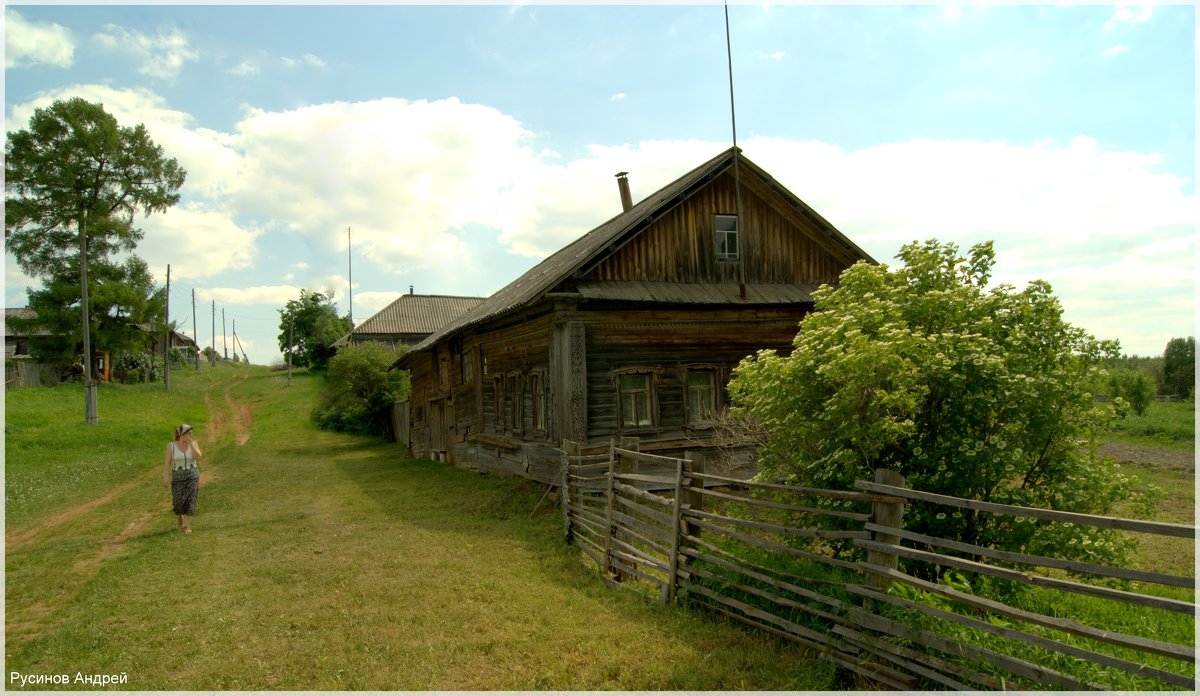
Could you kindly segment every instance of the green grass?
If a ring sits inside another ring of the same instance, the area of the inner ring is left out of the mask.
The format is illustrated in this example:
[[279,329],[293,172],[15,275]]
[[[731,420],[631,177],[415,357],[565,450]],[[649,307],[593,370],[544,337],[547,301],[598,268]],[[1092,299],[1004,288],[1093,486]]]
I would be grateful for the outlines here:
[[[8,482],[24,486],[18,496],[11,491],[6,562],[6,668],[22,674],[126,674],[125,690],[239,689],[372,690],[822,690],[838,687],[832,666],[803,649],[679,607],[659,608],[628,592],[607,587],[575,550],[561,543],[561,513],[538,485],[406,458],[403,450],[386,442],[315,430],[309,418],[321,379],[300,373],[288,388],[283,373],[222,366],[211,375],[175,381],[169,397],[146,387],[100,390],[101,426],[37,426],[38,422],[82,412],[82,393],[56,389],[11,391],[6,405]],[[195,534],[178,534],[166,491],[146,472],[157,466],[172,425],[183,419],[196,425],[205,454]],[[226,389],[237,403],[254,405],[250,439],[239,447],[229,422],[214,435],[212,426],[225,411]],[[129,481],[137,482],[87,514],[62,513]],[[40,527],[45,531],[14,545],[12,535]],[[50,491],[27,497],[44,478]]]
[[1155,445],[1190,451],[1195,450],[1195,406],[1194,402],[1151,402],[1144,415],[1139,415],[1132,412],[1115,424],[1113,432],[1105,438],[1129,444]]

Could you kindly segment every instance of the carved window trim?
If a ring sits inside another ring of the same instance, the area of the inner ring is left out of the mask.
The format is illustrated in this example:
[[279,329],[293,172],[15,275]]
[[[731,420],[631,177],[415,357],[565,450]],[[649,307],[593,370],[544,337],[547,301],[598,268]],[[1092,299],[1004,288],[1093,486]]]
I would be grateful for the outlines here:
[[507,411],[506,409],[505,431],[520,436],[524,431],[523,412],[524,381],[519,371],[510,371],[505,376]]
[[546,392],[546,369],[535,369],[530,372],[527,377],[528,388],[531,396],[531,404],[530,413],[532,430],[538,435],[545,436],[548,431],[548,396]]
[[492,379],[493,395],[493,421],[491,426],[492,432],[501,433],[504,431],[505,418],[504,379],[503,375],[495,375]]

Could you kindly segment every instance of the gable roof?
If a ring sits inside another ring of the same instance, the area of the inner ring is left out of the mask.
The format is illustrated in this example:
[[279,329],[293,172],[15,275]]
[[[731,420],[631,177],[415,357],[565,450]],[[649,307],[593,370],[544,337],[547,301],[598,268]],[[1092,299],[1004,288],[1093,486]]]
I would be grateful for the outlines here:
[[351,333],[338,340],[335,345],[343,344],[353,335],[367,334],[374,335],[394,335],[409,334],[428,335],[436,332],[483,302],[485,298],[475,297],[432,295],[417,295],[410,293],[401,296],[353,329]]
[[427,350],[447,336],[529,305],[573,275],[616,250],[623,242],[732,167],[737,156],[739,168],[749,171],[780,196],[797,212],[811,221],[833,244],[852,256],[874,263],[873,259],[815,211],[742,154],[740,148],[730,148],[643,199],[635,205],[592,230],[545,259],[508,285],[487,298],[476,307],[442,328],[412,348],[407,355]]

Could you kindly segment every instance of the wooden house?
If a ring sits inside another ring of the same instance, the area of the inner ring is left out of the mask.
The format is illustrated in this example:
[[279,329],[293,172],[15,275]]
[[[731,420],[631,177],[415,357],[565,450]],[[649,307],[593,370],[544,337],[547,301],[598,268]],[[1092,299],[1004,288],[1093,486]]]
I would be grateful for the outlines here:
[[401,346],[415,346],[483,302],[485,298],[436,295],[416,295],[410,285],[409,293],[401,296],[357,326],[349,333],[334,343],[335,347],[351,344],[358,344],[374,341],[383,343],[393,350]]
[[789,351],[801,317],[813,307],[811,293],[822,284],[833,284],[852,263],[873,259],[738,150],[731,148],[633,205],[624,173],[617,175],[624,211],[554,254],[398,359],[392,368],[410,370],[413,390],[409,401],[398,405],[396,434],[415,454],[480,470],[513,473],[549,483],[559,475],[564,439],[597,448],[617,437],[638,437],[642,451],[670,454],[715,445],[714,417],[725,408],[725,390],[731,371],[743,357],[765,348]]

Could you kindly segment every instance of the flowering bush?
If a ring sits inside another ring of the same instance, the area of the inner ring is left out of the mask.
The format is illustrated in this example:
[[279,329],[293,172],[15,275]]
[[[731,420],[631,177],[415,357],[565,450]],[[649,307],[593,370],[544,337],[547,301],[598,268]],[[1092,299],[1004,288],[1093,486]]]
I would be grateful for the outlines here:
[[[1111,417],[1111,405],[1095,403],[1090,385],[1096,384],[1102,358],[1116,354],[1117,342],[1100,341],[1062,320],[1062,308],[1046,282],[1033,281],[1021,292],[1006,284],[986,289],[995,257],[991,242],[974,246],[964,259],[954,245],[931,241],[906,245],[900,251],[901,268],[859,263],[844,272],[837,288],[825,286],[814,295],[816,310],[802,321],[789,357],[765,350],[742,361],[729,385],[736,415],[752,418],[768,435],[760,453],[760,479],[827,488],[848,488],[856,478],[871,480],[877,466],[900,472],[912,488],[983,501],[1101,514],[1132,492],[1114,463],[1098,459],[1092,445],[1096,431]],[[1089,559],[1120,556],[1124,548],[1109,531],[1071,531],[1088,537],[1062,547],[1063,535],[1038,522],[1018,523],[985,514],[917,503],[905,512],[905,527],[921,533],[987,546],[1000,543],[1035,553],[1054,543],[1064,553],[1084,548]]]

